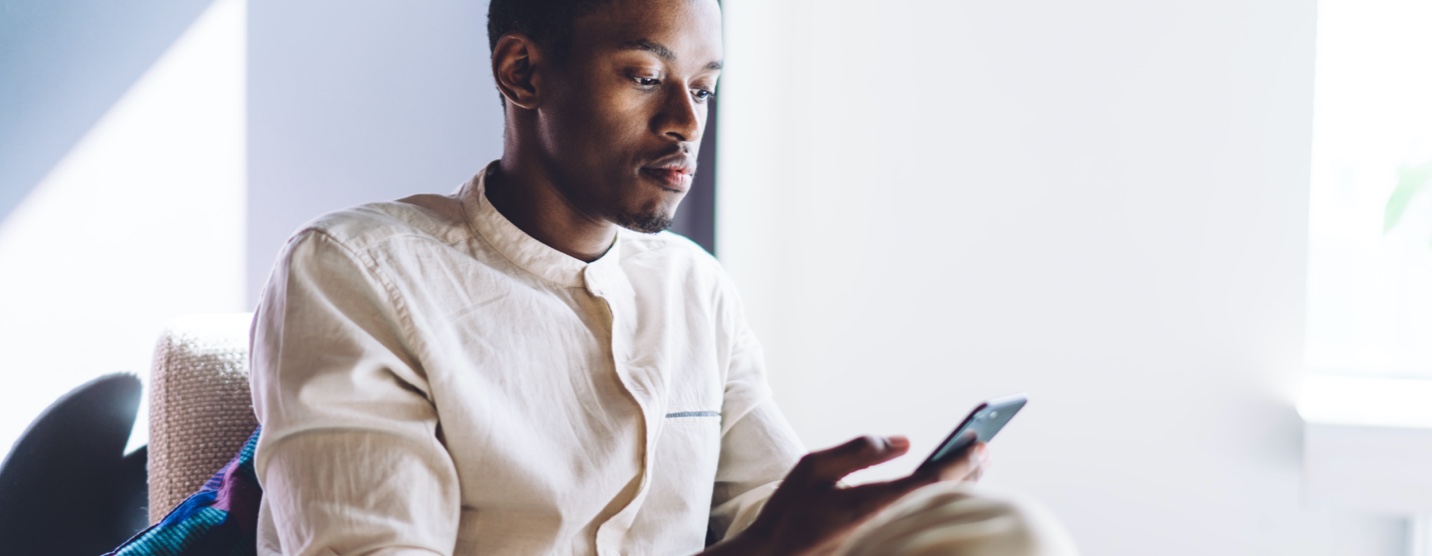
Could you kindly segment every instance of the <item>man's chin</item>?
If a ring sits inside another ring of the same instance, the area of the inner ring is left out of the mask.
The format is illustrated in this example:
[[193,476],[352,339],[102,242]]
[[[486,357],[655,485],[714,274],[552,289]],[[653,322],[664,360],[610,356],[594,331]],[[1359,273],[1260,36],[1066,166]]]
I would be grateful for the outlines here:
[[644,214],[628,214],[624,213],[619,215],[617,224],[623,227],[634,231],[651,234],[658,233],[668,229],[672,225],[673,219],[669,216],[661,214],[652,213]]

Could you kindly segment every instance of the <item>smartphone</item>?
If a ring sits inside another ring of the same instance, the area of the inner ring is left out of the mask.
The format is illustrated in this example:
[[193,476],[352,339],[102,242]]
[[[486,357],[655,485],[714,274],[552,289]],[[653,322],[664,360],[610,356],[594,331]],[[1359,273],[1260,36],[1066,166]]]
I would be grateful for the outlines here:
[[[989,442],[1014,416],[1027,402],[1027,396],[1022,393],[984,401],[973,409],[960,424],[920,466],[921,469],[942,463],[961,454],[964,450],[976,441]],[[973,431],[974,435],[966,435],[966,431]]]

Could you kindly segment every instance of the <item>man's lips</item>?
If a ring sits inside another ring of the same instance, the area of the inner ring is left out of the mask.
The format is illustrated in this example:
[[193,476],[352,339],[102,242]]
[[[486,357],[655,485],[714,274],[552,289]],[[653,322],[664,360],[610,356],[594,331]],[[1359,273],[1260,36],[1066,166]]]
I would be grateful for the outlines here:
[[653,160],[640,168],[640,172],[658,182],[662,188],[675,193],[684,193],[689,190],[696,167],[696,157],[685,148],[676,148],[673,152]]
[[676,192],[684,193],[689,189],[693,174],[689,169],[680,167],[666,168],[656,168],[644,167],[640,169],[642,173],[653,178],[662,184],[663,188]]

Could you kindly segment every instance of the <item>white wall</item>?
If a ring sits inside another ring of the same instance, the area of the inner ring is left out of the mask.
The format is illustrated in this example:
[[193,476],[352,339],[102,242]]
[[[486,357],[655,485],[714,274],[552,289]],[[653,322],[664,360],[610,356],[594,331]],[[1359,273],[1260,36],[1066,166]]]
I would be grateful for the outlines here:
[[[4,456],[34,418],[60,395],[99,375],[125,370],[147,378],[154,346],[166,323],[180,314],[243,311],[245,1],[216,0],[206,6],[147,6],[146,16],[112,14],[107,6],[47,5],[14,12],[44,24],[49,31],[15,46],[37,57],[24,64],[0,66],[0,81],[32,91],[9,97],[34,114],[0,127],[0,139],[20,143],[32,135],[41,139],[27,149],[24,165],[0,166],[0,186],[15,204],[0,203],[0,379],[0,457]],[[95,70],[95,89],[78,95],[70,78],[110,64],[127,66],[134,74]],[[57,128],[77,127],[74,136],[57,137],[40,128],[51,115]],[[143,405],[131,448],[148,441]],[[93,122],[70,113],[96,111]],[[169,38],[151,45],[150,33]]]
[[995,466],[987,482],[1035,494],[1064,518],[1088,555],[1390,555],[1402,550],[1400,520],[1304,505],[1299,490],[1300,423],[1292,404],[1302,366],[1315,3],[1294,0],[1181,2],[1023,0],[1011,2],[727,0],[727,71],[723,79],[718,237],[723,259],[745,294],[753,323],[766,345],[774,389],[795,427],[813,448],[863,433],[909,433],[919,454],[866,478],[908,470],[978,399],[1026,390],[1033,401],[993,445]]
[[[249,311],[282,243],[297,226],[320,214],[362,202],[393,199],[418,192],[449,192],[501,153],[502,115],[487,63],[486,1],[426,1],[420,9],[388,1],[183,0],[118,11],[93,0],[18,3],[0,2],[0,113],[0,218],[0,347],[8,387],[0,389],[0,459],[34,418],[58,396],[96,375],[123,370],[146,376],[155,341],[167,320],[188,313]],[[142,409],[134,448],[146,440]]]

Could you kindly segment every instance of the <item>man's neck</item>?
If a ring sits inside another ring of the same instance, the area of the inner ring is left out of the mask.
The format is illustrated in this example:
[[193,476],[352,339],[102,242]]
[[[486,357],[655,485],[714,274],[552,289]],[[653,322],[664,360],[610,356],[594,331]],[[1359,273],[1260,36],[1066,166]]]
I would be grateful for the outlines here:
[[526,234],[567,255],[585,262],[591,262],[601,257],[610,247],[617,232],[616,225],[604,219],[580,211],[556,185],[548,172],[534,161],[520,156],[505,153],[495,169],[486,176],[485,183],[486,196],[496,210]]

